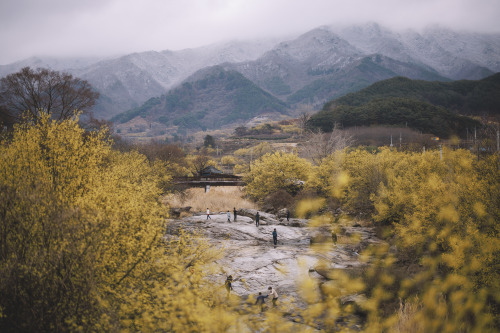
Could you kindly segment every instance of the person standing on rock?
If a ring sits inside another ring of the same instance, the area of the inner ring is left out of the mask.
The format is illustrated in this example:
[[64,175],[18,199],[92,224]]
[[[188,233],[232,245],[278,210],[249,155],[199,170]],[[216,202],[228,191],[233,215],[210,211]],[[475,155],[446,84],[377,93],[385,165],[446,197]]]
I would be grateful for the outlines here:
[[232,282],[233,280],[232,275],[229,275],[226,280],[225,282],[225,286],[227,291],[228,297],[229,295],[231,290],[233,290],[232,286]]
[[268,296],[272,296],[272,299],[273,307],[276,307],[276,303],[278,298],[278,295],[275,289],[270,286],[268,289]]
[[227,212],[227,218],[228,222],[231,222],[231,214],[229,210]]
[[332,232],[332,240],[334,244],[337,244],[337,239],[338,241],[337,235],[333,230]]
[[234,222],[236,222],[237,216],[237,212],[235,206],[233,209]]
[[256,223],[256,227],[260,226],[259,225],[259,223],[260,217],[259,212],[257,212],[255,218]]
[[290,217],[290,212],[287,208],[287,211],[286,218],[288,222]]
[[210,216],[210,211],[208,207],[206,211],[207,219],[207,220],[212,218]]
[[277,245],[277,232],[275,227],[272,234],[273,236],[273,241],[274,245]]

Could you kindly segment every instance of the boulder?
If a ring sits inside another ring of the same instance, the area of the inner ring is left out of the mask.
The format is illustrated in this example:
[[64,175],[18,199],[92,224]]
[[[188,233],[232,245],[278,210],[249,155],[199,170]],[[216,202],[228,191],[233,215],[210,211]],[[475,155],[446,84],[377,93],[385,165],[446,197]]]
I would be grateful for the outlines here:
[[323,226],[317,227],[311,230],[310,234],[311,240],[311,244],[316,243],[334,242],[333,241],[332,236],[332,232],[329,225],[327,225]]
[[308,225],[308,220],[306,219],[292,219],[291,217],[289,221],[287,221],[285,217],[284,219],[282,219],[284,218],[280,219],[279,224],[282,225],[292,227],[307,227]]
[[185,207],[174,207],[170,208],[170,218],[179,218],[182,212],[189,212],[191,209],[190,205]]
[[363,294],[354,294],[350,295],[344,296],[340,298],[341,304],[344,306],[351,306],[354,314],[355,314],[360,317],[365,317],[366,315],[366,311],[363,307],[363,304],[366,304],[367,299],[365,295]]
[[281,219],[281,218],[285,218],[286,220],[286,217],[289,211],[287,208],[284,208],[280,210],[277,213],[277,217]]
[[260,218],[259,222],[263,224],[277,224],[280,222],[276,219],[275,215],[259,211],[252,209],[242,208],[237,211],[239,216],[243,216],[250,217],[254,222],[255,220],[256,213],[259,212]]

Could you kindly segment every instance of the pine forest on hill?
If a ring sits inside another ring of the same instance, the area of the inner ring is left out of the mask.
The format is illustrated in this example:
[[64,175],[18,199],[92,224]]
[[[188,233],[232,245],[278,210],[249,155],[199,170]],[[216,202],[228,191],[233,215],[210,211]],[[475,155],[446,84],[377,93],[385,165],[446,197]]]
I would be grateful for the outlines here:
[[441,106],[462,115],[479,115],[486,113],[492,115],[496,115],[500,114],[498,106],[500,105],[500,73],[498,73],[480,80],[462,80],[447,82],[433,81],[413,80],[403,77],[397,77],[381,81],[374,84],[357,92],[347,94],[325,104],[322,110],[327,110],[333,105],[342,105],[359,106],[376,98],[394,97],[407,98],[412,98],[438,106]]
[[336,124],[346,128],[356,126],[406,126],[422,132],[445,137],[455,136],[465,137],[467,131],[480,126],[478,120],[472,119],[471,116],[482,117],[498,117],[500,113],[500,73],[478,81],[469,81],[465,80],[449,82],[431,82],[398,77],[378,82],[357,92],[348,94],[326,103],[321,111],[311,117],[308,123],[311,128],[318,128],[324,131],[331,131]]

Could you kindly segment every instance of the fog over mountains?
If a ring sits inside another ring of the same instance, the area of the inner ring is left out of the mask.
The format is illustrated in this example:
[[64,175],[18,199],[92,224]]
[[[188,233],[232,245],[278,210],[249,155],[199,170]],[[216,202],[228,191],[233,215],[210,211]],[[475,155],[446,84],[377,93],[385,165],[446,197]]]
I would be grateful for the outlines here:
[[[224,95],[231,78],[231,89],[240,89],[235,80],[244,80],[234,73],[238,72],[247,80],[251,81],[262,93],[254,93],[269,102],[271,97],[277,100],[269,103],[279,107],[278,113],[283,113],[283,105],[287,105],[289,114],[293,114],[298,107],[307,104],[319,109],[323,103],[381,80],[396,76],[405,76],[413,79],[438,80],[480,79],[500,71],[500,34],[487,34],[453,31],[437,26],[432,26],[420,32],[410,30],[394,31],[374,23],[344,27],[324,26],[307,32],[293,39],[285,40],[236,41],[187,50],[136,53],[110,59],[63,59],[31,58],[0,67],[0,77],[15,72],[25,66],[50,68],[61,71],[66,71],[86,80],[101,93],[101,97],[94,110],[95,117],[109,119],[125,111],[133,117],[132,109],[140,109],[139,115],[148,114],[149,106],[155,117],[162,117],[164,124],[172,124],[172,118],[178,110],[185,114],[203,111],[212,121],[210,126],[220,126],[209,114],[212,110],[220,116],[224,112],[230,112],[238,104],[223,98],[211,98],[210,105],[203,105],[202,100],[195,95],[202,90],[205,95],[212,81],[207,79],[223,69],[233,74],[225,76],[223,85],[220,80],[212,82],[221,90],[211,89],[211,93]],[[195,89],[189,92],[193,99],[199,98],[196,105],[185,106],[163,102],[143,104],[151,98],[169,98],[174,101],[176,92],[186,94],[185,85],[188,81]],[[248,107],[238,116],[224,118],[234,122],[267,112],[272,113],[274,108],[260,104],[253,114]],[[244,96],[246,100],[251,97],[235,90],[231,96]],[[205,86],[194,84],[203,79]],[[240,87],[250,87],[249,82]]]

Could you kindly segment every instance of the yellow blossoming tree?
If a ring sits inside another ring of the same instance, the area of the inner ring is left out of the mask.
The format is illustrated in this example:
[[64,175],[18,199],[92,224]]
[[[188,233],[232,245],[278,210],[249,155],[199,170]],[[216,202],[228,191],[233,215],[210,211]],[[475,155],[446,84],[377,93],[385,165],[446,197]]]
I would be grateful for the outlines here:
[[168,174],[156,172],[161,168],[138,153],[120,153],[112,150],[104,132],[88,133],[79,127],[76,119],[54,122],[45,114],[36,124],[17,126],[11,138],[3,140],[0,152],[0,331],[150,331],[154,330],[181,331],[188,326],[197,331],[209,331],[213,325],[228,325],[228,319],[215,320],[211,314],[219,304],[206,277],[208,264],[219,254],[199,238],[182,232],[176,237],[165,239],[167,210],[159,202],[161,191],[158,185],[168,180]]

